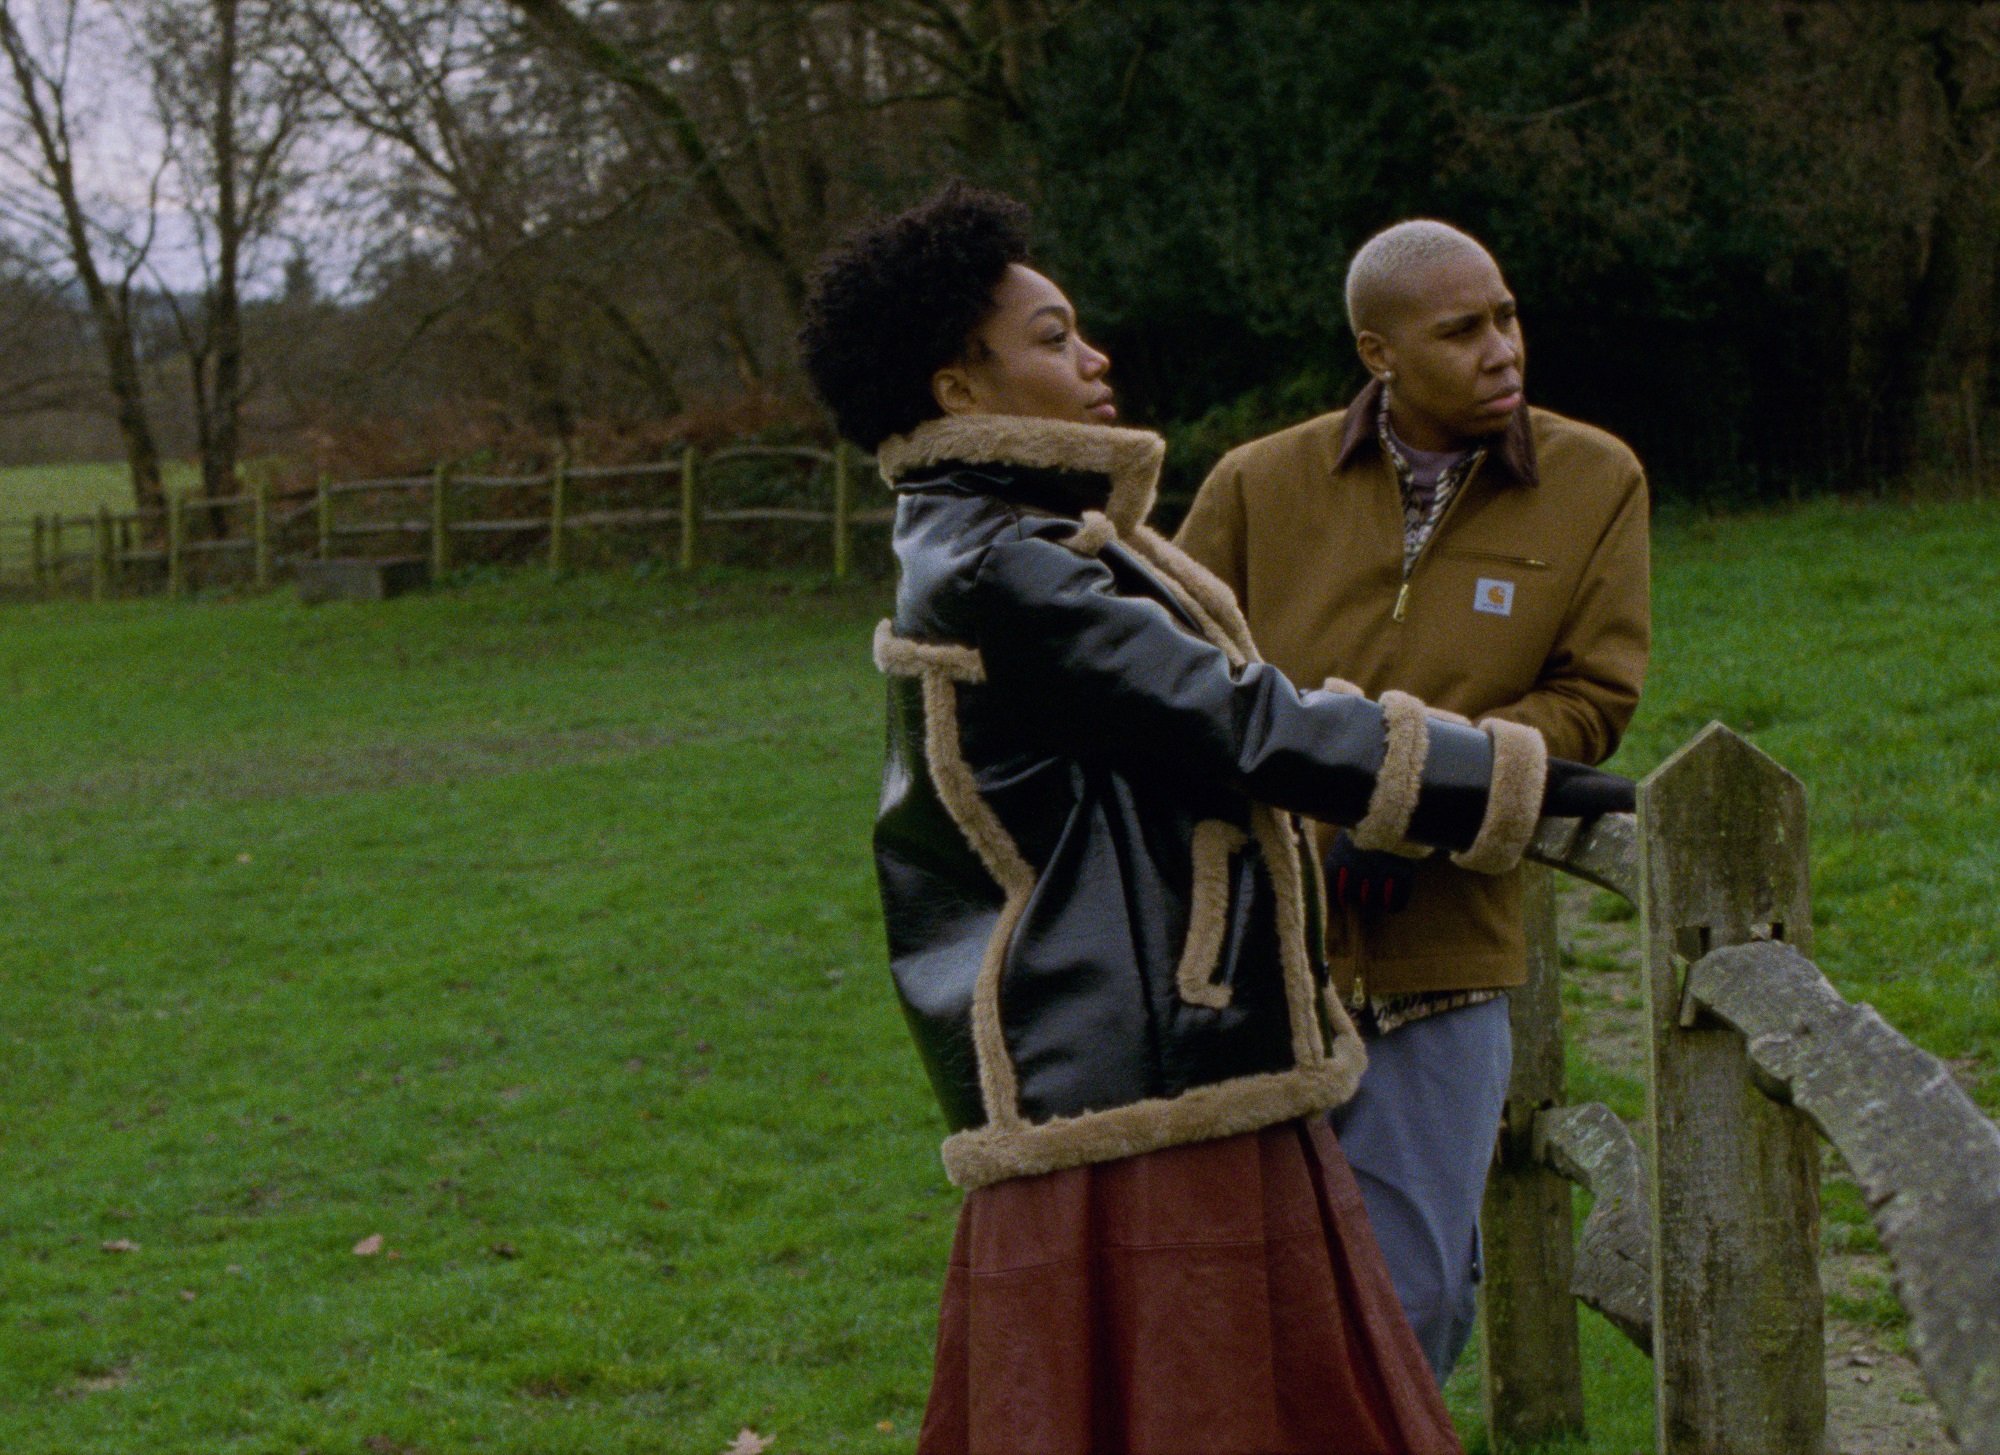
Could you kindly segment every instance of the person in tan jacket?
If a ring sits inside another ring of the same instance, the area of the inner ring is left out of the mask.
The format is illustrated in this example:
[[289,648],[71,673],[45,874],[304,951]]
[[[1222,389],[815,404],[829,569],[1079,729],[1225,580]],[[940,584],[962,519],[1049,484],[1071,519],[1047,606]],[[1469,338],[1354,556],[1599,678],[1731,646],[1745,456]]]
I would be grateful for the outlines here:
[[[1524,404],[1525,349],[1514,299],[1484,246],[1442,222],[1410,221],[1388,229],[1359,250],[1347,274],[1347,309],[1370,381],[1349,406],[1230,451],[1203,484],[1177,542],[1236,591],[1259,652],[1294,681],[1410,694],[1435,708],[1534,727],[1552,755],[1597,763],[1611,755],[1638,702],[1649,646],[1647,489],[1640,463],[1624,444],[1603,430]],[[1504,990],[1526,978],[1518,876],[1513,866],[1430,856],[1324,829],[1329,963],[1369,1042],[1370,1069],[1333,1124],[1356,1171],[1395,1285],[1441,1382],[1469,1337],[1478,1272],[1477,1215],[1512,1062]]]

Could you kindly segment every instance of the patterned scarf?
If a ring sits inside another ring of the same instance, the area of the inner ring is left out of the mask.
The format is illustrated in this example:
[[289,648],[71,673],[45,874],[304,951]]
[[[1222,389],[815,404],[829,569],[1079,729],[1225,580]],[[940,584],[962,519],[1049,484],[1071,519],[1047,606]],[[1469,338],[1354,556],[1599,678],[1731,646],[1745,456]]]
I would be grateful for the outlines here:
[[1444,469],[1433,481],[1423,483],[1390,426],[1388,389],[1383,389],[1380,396],[1376,421],[1378,437],[1398,477],[1404,513],[1404,574],[1406,578],[1461,486],[1483,462],[1488,450],[1483,445],[1470,450]]

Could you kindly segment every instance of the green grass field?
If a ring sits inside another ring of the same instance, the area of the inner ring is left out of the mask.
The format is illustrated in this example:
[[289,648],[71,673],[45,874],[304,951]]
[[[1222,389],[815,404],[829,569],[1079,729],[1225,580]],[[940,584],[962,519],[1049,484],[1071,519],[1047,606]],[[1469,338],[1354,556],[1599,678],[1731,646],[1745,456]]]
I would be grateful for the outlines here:
[[[123,462],[99,462],[0,468],[0,573],[23,570],[31,555],[31,521],[38,515],[74,517],[93,514],[101,504],[115,511],[129,511],[135,503],[129,474]],[[170,489],[195,484],[197,472],[183,462],[168,462],[164,467]],[[82,527],[73,527],[75,535],[65,543],[69,551],[88,553],[88,536]]]
[[128,472],[122,462],[93,462],[11,467],[0,469],[0,519],[14,521],[45,513],[81,513],[95,510],[100,503],[119,509],[131,508],[134,499]]
[[[937,1287],[957,1201],[935,1160],[940,1128],[887,987],[866,843],[881,754],[880,689],[865,647],[882,592],[778,577],[544,576],[528,571],[381,605],[301,609],[284,599],[17,606],[0,613],[0,751],[7,830],[0,838],[0,1450],[19,1455],[719,1452],[744,1425],[776,1438],[771,1455],[908,1450],[922,1405]],[[1996,709],[2000,709],[2000,507],[1850,508],[1668,526],[1657,554],[1657,672],[1621,766],[1642,772],[1713,716],[1743,728],[1807,779],[1814,809],[1819,959],[1843,986],[1970,1070],[1995,1108]],[[1648,1365],[1587,1316],[1593,1452],[1651,1449]],[[1469,1369],[1451,1391],[1473,1451],[1484,1450]],[[1575,1065],[1572,1094],[1601,1094],[1597,1068]]]

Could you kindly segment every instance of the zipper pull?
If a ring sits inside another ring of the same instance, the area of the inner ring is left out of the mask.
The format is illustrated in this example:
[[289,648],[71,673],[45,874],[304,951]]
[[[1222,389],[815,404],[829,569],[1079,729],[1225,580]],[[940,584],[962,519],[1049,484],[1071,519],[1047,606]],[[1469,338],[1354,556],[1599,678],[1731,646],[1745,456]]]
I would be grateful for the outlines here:
[[1392,615],[1393,620],[1400,623],[1405,619],[1410,591],[1410,584],[1406,579],[1401,586],[1397,596]]

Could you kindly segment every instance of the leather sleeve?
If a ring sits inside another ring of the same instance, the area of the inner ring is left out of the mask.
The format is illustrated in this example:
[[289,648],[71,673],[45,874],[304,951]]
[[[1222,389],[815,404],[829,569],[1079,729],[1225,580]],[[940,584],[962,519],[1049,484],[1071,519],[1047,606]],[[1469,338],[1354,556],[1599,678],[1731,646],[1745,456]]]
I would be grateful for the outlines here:
[[1602,762],[1614,752],[1637,706],[1646,671],[1650,644],[1650,562],[1648,494],[1643,474],[1635,469],[1618,507],[1593,551],[1535,687],[1515,701],[1493,709],[1489,715],[1538,728],[1553,755],[1593,764]]
[[[1142,764],[1160,775],[1195,777],[1290,811],[1349,826],[1366,815],[1386,746],[1384,716],[1379,705],[1357,696],[1300,690],[1268,663],[1234,667],[1221,649],[1179,626],[1159,602],[1120,594],[1106,564],[1032,535],[992,546],[981,560],[972,597],[987,686],[1047,747],[1067,755]],[[1437,846],[1461,850],[1472,842],[1484,817],[1492,771],[1492,747],[1484,732],[1433,720],[1412,833]]]

